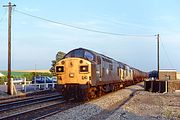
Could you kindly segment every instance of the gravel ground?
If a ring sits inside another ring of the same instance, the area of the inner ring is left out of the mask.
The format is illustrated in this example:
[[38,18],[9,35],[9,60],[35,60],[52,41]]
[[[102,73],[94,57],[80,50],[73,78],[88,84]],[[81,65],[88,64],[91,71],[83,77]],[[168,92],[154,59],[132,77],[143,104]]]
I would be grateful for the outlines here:
[[45,118],[47,120],[96,120],[119,120],[117,119],[124,120],[154,120],[161,119],[159,120],[174,119],[180,119],[180,112],[178,111],[180,107],[180,101],[177,101],[180,97],[179,95],[169,94],[151,93],[143,91],[143,87],[142,83],[137,85],[131,86],[125,89],[119,90],[119,91],[108,94],[100,98],[96,99],[84,104],[64,111],[49,117]]
[[152,116],[157,119],[165,119],[180,120],[180,94],[172,93],[164,93],[166,94],[158,93],[152,93],[144,91],[138,91],[132,99],[122,107],[125,110],[129,112],[137,114],[141,116]]

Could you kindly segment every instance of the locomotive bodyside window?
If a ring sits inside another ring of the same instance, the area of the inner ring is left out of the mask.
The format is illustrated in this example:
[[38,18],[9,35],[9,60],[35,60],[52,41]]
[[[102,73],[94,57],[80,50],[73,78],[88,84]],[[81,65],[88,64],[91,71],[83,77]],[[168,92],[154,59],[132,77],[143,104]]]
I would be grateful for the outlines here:
[[111,70],[113,70],[113,65],[111,64],[109,64],[109,70],[113,71]]

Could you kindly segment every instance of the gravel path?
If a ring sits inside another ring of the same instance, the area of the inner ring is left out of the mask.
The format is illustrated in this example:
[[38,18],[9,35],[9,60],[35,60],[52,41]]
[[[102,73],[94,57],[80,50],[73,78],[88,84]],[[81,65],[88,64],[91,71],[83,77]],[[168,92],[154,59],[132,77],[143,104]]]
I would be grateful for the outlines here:
[[119,91],[108,94],[100,98],[96,99],[84,104],[64,111],[49,117],[45,118],[45,120],[158,120],[156,119],[163,120],[170,119],[175,120],[179,120],[180,118],[180,108],[180,96],[178,95],[163,94],[157,93],[152,93],[144,91],[143,90],[143,83],[142,83],[132,86],[131,86],[125,89],[119,90]]

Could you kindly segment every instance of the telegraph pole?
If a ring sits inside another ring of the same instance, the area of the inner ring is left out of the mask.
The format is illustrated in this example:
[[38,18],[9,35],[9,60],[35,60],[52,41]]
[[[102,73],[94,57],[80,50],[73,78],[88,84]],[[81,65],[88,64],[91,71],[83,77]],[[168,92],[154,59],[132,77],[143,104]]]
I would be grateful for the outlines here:
[[13,95],[13,82],[12,84],[13,81],[11,79],[11,19],[12,7],[13,7],[17,6],[14,4],[12,5],[10,1],[8,4],[9,5],[5,5],[2,7],[8,7],[8,83],[7,92],[9,95]]
[[159,54],[159,34],[157,34],[157,65],[158,77],[159,80],[159,67],[160,65],[159,64],[159,59],[160,61],[159,57],[160,59]]

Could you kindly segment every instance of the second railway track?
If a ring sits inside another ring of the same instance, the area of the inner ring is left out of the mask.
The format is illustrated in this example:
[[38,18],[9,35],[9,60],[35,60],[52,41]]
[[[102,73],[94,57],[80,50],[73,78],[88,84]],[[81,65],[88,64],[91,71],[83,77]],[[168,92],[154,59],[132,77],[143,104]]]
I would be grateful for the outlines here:
[[53,95],[43,96],[45,95],[37,97],[33,98],[34,97],[30,98],[22,99],[14,101],[6,101],[5,103],[1,103],[0,106],[0,114],[4,111],[12,110],[15,109],[26,106],[40,103],[52,100],[60,99],[63,97],[58,94],[51,94]]
[[63,100],[61,100],[61,101],[50,104],[45,105],[43,106],[35,107],[32,109],[27,110],[19,112],[5,116],[0,118],[0,120],[33,120],[31,119],[36,120],[41,119],[45,117],[50,116],[57,113],[58,112],[60,112],[73,107],[78,105],[81,103],[77,103],[67,102]]

